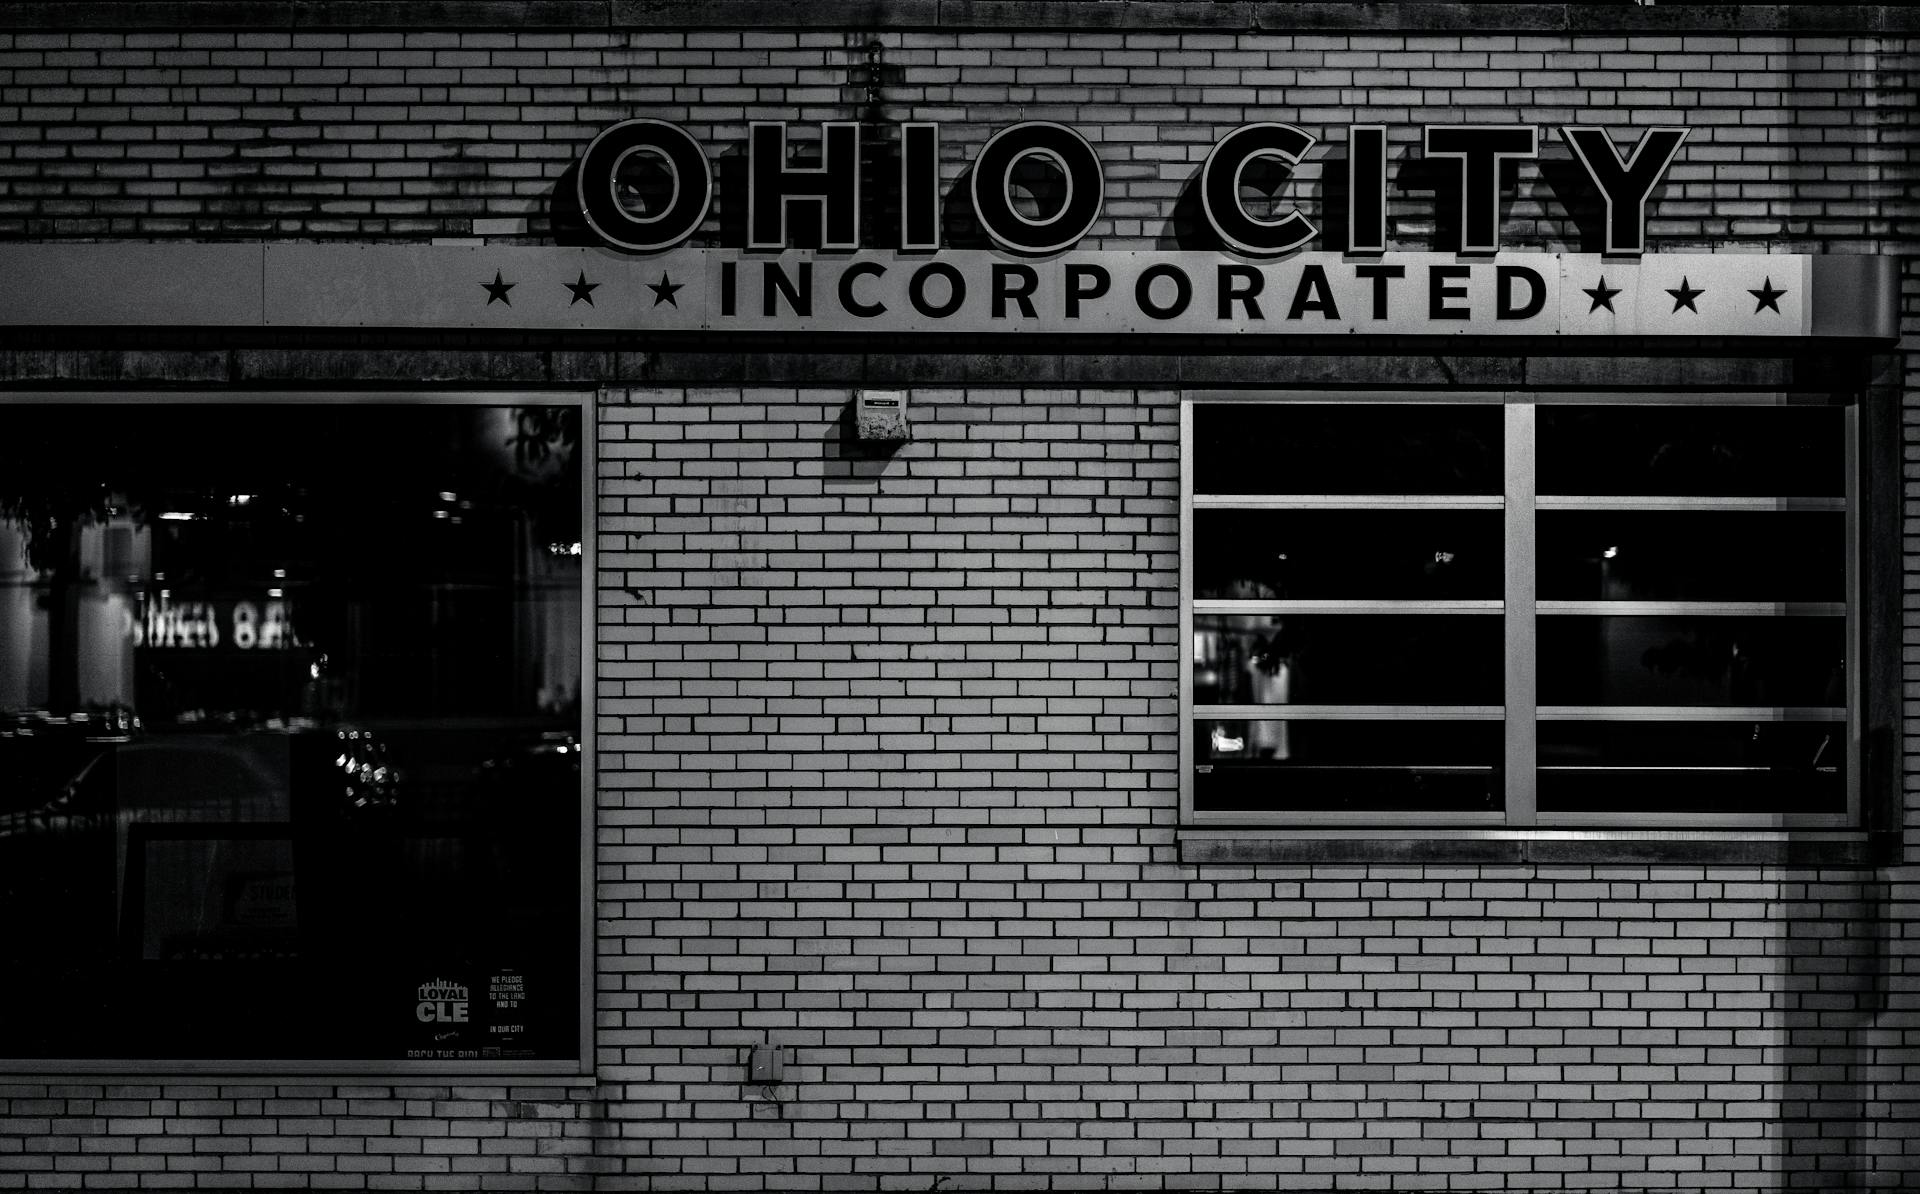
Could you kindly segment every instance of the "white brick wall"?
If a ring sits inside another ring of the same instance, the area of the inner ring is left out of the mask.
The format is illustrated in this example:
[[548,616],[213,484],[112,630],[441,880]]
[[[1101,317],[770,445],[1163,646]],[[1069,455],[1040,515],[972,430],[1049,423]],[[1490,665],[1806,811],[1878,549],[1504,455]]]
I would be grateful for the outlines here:
[[[918,388],[914,442],[890,462],[843,460],[834,426],[848,391],[767,387],[626,389],[602,413],[600,480],[599,1079],[596,1088],[16,1080],[0,1087],[0,1187],[388,1189],[1200,1189],[1900,1190],[1920,1182],[1919,798],[1908,775],[1906,867],[1887,872],[1688,867],[1182,867],[1175,856],[1177,394],[1164,390]],[[849,80],[869,38],[856,30],[0,33],[0,237],[547,237],[547,194],[595,129],[634,114],[684,122],[717,155],[742,143],[745,120],[846,118],[865,97]],[[1022,117],[1065,120],[1090,136],[1108,165],[1108,207],[1087,247],[1147,248],[1216,135],[1248,120],[1291,120],[1337,141],[1349,122],[1386,121],[1401,159],[1424,121],[1685,122],[1696,129],[1651,211],[1655,247],[1915,253],[1915,46],[1896,37],[1001,31],[885,32],[885,118],[943,120],[949,180],[995,128]],[[1525,166],[1505,220],[1506,242],[1553,249],[1575,239],[1553,179]],[[769,1038],[798,1048],[778,1107],[741,1082],[744,1047]],[[1392,204],[1396,245],[1427,248],[1436,223],[1427,191]],[[1920,493],[1920,373],[1907,373],[1908,491]],[[74,365],[19,353],[9,384],[41,384]],[[1291,192],[1318,219],[1320,167],[1309,164]],[[1920,636],[1907,630],[1907,695],[1920,698]],[[1907,327],[1920,322],[1920,276],[1907,270]]]

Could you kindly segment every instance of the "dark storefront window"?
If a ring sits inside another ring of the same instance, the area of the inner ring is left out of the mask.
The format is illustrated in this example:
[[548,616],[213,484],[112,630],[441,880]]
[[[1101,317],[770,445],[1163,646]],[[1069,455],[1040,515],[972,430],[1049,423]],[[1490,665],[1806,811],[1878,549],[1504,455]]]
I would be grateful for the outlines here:
[[421,1062],[572,1071],[580,1062],[583,721],[583,422],[579,402],[259,400],[237,402],[34,402],[10,405],[0,448],[0,959],[0,1057],[339,1065]]
[[1187,406],[1185,625],[1188,811],[1198,824],[1246,821],[1493,825],[1846,825],[1858,822],[1856,658],[1854,412],[1846,404],[1722,398],[1628,401],[1489,398],[1482,401],[1204,401]]

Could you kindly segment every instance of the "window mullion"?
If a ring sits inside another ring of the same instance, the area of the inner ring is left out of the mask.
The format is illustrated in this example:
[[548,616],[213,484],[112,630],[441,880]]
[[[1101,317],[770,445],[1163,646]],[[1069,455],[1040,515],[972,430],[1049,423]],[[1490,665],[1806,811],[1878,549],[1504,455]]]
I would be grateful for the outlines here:
[[1860,446],[1861,407],[1856,404],[1847,406],[1844,419],[1846,579],[1845,584],[1845,637],[1847,725],[1846,783],[1847,823],[1861,825],[1863,810],[1862,779],[1867,756],[1864,747],[1868,662],[1861,584],[1864,573],[1861,532],[1863,521]]
[[1194,708],[1193,694],[1195,663],[1194,655],[1193,502],[1196,452],[1193,427],[1193,402],[1183,400],[1180,404],[1180,493],[1179,526],[1180,561],[1179,594],[1178,750],[1180,818],[1183,825],[1194,818],[1195,793]]
[[1530,826],[1537,823],[1536,785],[1537,781],[1536,570],[1536,500],[1535,405],[1515,401],[1505,406],[1504,445],[1504,709],[1505,808],[1507,825]]

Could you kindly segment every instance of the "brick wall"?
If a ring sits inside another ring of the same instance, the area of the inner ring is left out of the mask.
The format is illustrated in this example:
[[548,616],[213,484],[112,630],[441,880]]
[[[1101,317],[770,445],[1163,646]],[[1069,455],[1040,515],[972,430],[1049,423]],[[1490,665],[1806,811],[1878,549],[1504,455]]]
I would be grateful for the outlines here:
[[[1848,1170],[1875,1170],[1889,1189],[1912,1179],[1914,1159],[1886,1118],[1897,1078],[1886,975],[1896,949],[1883,886],[1857,877],[1743,868],[1182,867],[1174,860],[1176,395],[1164,391],[934,390],[916,394],[916,441],[883,470],[821,458],[846,391],[631,390],[610,410],[603,445],[603,735],[605,856],[603,982],[629,992],[610,1012],[600,1071],[645,1120],[621,1139],[631,1172],[694,1176],[715,1188],[884,1182],[898,1188],[1022,1175],[1029,1187],[1375,1188],[1828,1188]],[[740,1050],[764,1038],[799,1046],[800,1066],[778,1119],[740,1085]]]
[[[1751,867],[1192,866],[1175,855],[1177,394],[1173,390],[931,386],[915,392],[916,441],[889,461],[848,461],[836,444],[846,389],[656,386],[616,389],[602,411],[600,482],[599,1083],[589,1088],[191,1080],[0,1079],[0,1188],[699,1189],[1906,1189],[1919,1182],[1920,957],[1920,799],[1908,777],[1904,867],[1830,872]],[[1090,246],[1147,248],[1176,235],[1165,219],[1215,135],[1247,120],[1289,120],[1338,141],[1348,121],[1390,123],[1399,159],[1427,120],[1686,122],[1695,130],[1653,210],[1654,247],[1914,254],[1915,46],[1905,38],[1839,34],[1025,31],[1021,30],[47,31],[0,34],[0,236],[547,240],[553,187],[594,130],[635,114],[681,121],[718,156],[738,150],[747,120],[860,116],[868,40],[884,44],[879,117],[944,121],[949,179],[993,129],[1019,118],[1062,119],[1094,139],[1108,167],[1108,206]],[[1563,148],[1546,137],[1546,164],[1522,168],[1504,234],[1510,244],[1569,246]],[[798,1050],[778,1099],[743,1084],[744,1047],[770,1038]],[[1429,189],[1395,198],[1395,243],[1428,248],[1436,225]],[[1920,486],[1920,373],[1906,374],[1908,487]],[[18,352],[8,385],[46,384],[62,366]],[[1325,191],[1311,166],[1290,193],[1316,220]],[[1904,679],[1920,697],[1920,636],[1908,628]],[[1920,330],[1920,274],[1907,270],[1907,328]],[[284,347],[277,366],[297,377],[313,363]]]
[[7,1136],[0,1138],[0,1186],[52,1189],[491,1189],[580,1188],[599,1114],[558,1089],[488,1085],[346,1085],[274,1084],[256,1079],[248,1082],[177,1081],[18,1083],[0,1086]]
[[[1147,247],[1169,234],[1167,217],[1214,139],[1242,122],[1292,122],[1339,146],[1348,123],[1389,123],[1392,158],[1412,161],[1392,210],[1396,245],[1432,247],[1434,193],[1457,185],[1419,166],[1419,125],[1473,120],[1540,124],[1546,167],[1522,164],[1504,232],[1507,243],[1558,246],[1578,238],[1565,210],[1581,189],[1553,126],[1570,120],[1627,129],[1682,122],[1695,130],[1651,210],[1650,231],[1663,248],[1743,241],[1794,251],[1867,250],[1911,233],[1912,46],[1902,37],[1376,33],[731,31],[645,29],[628,32],[206,31],[0,33],[0,237],[409,239],[481,235],[546,239],[554,186],[594,133],[613,121],[640,115],[682,123],[715,157],[739,155],[749,119],[942,121],[948,183],[996,128],[1023,118],[1069,121],[1096,143],[1108,173],[1107,206],[1086,247]],[[1326,148],[1301,168],[1289,197],[1323,224],[1321,164]],[[868,103],[868,42],[883,46],[879,85]],[[729,210],[723,184],[715,223]]]

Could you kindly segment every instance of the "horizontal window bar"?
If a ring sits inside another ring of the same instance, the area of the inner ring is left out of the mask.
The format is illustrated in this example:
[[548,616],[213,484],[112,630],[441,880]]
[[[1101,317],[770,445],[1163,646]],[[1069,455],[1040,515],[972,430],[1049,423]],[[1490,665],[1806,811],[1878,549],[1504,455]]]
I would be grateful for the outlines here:
[[1846,499],[1839,497],[1636,496],[1540,494],[1536,499],[1537,508],[1542,510],[1573,509],[1704,511],[1845,511]]
[[1323,404],[1394,403],[1415,405],[1499,404],[1512,401],[1516,395],[1506,391],[1449,391],[1333,390],[1304,389],[1300,390],[1199,390],[1186,392],[1186,400],[1197,403],[1319,403]]
[[[169,404],[214,405],[240,405],[270,401],[274,403],[351,404],[459,404],[524,406],[533,405],[588,405],[594,402],[597,390],[592,387],[545,391],[526,389],[490,391],[379,390],[350,391],[332,390],[306,391],[168,391],[164,397]],[[111,391],[66,391],[8,392],[7,403],[133,405],[154,403],[154,393],[130,388]]]
[[1696,601],[1643,601],[1623,600],[1609,601],[1539,600],[1536,607],[1540,614],[1592,615],[1785,616],[1844,616],[1847,611],[1846,603],[1830,602]]
[[1846,709],[1842,707],[1682,706],[1541,706],[1536,713],[1542,721],[1798,721],[1839,722],[1846,720]]
[[1504,716],[1504,706],[1482,705],[1220,705],[1198,704],[1193,707],[1194,719],[1227,720],[1381,720],[1404,719],[1498,720]]
[[1377,613],[1406,614],[1474,614],[1503,612],[1503,602],[1498,599],[1380,599],[1326,600],[1292,599],[1259,600],[1195,599],[1192,604],[1195,614],[1354,614]]
[[1636,405],[1672,406],[1706,405],[1717,406],[1847,406],[1844,395],[1812,392],[1797,393],[1773,391],[1653,391],[1641,392],[1607,391],[1581,392],[1566,391],[1550,393],[1525,393],[1509,397],[1511,401],[1528,401],[1545,406],[1575,405],[1583,406]]
[[1319,772],[1401,772],[1416,770],[1423,772],[1447,774],[1492,773],[1496,768],[1492,765],[1412,763],[1392,764],[1352,764],[1330,763],[1300,764],[1288,762],[1274,765],[1272,769],[1276,774],[1287,771],[1313,770]]
[[1340,810],[1288,810],[1276,811],[1242,810],[1215,811],[1195,810],[1189,826],[1217,825],[1223,827],[1271,826],[1286,829],[1288,836],[1296,836],[1298,826],[1318,826],[1351,835],[1355,830],[1368,837],[1379,836],[1374,830],[1381,826],[1428,827],[1417,836],[1424,838],[1447,832],[1459,826],[1495,826],[1504,823],[1505,813],[1497,811],[1415,811],[1393,810],[1352,811]]
[[1610,405],[1679,405],[1848,406],[1845,394],[1814,392],[1754,391],[1498,391],[1192,390],[1183,396],[1194,403],[1389,403],[1447,405],[1459,404]]
[[[1739,841],[1784,843],[1796,840],[1790,832],[1773,824],[1790,819],[1796,824],[1832,821],[1831,814],[1726,814],[1715,816],[1658,814],[1663,822],[1683,815],[1695,825],[1652,828],[1497,828],[1452,830],[1441,835],[1406,829],[1360,830],[1303,827],[1288,836],[1312,840],[1340,841],[1358,838],[1402,840],[1431,840],[1437,836],[1463,840],[1583,842],[1688,841]],[[1182,838],[1229,840],[1250,836],[1238,829],[1182,829]],[[1823,840],[1865,842],[1869,836],[1858,831],[1823,835]],[[1446,819],[1424,814],[1425,821],[1483,819],[1478,814],[1465,814]],[[1599,814],[1609,820],[1638,820],[1647,815]],[[1543,822],[1565,822],[1576,818],[1542,813]],[[1595,818],[1584,813],[1577,818],[1582,823]]]
[[1505,500],[1498,496],[1337,494],[1333,495],[1220,495],[1195,493],[1192,499],[1195,508],[1208,509],[1502,509]]
[[[1585,811],[1540,814],[1543,826],[1626,826],[1616,834],[1606,835],[1612,840],[1696,840],[1719,839],[1761,841],[1771,840],[1765,833],[1754,830],[1799,828],[1846,830],[1853,822],[1845,813],[1704,813],[1692,812],[1660,813],[1643,811],[1620,813]],[[1605,830],[1562,831],[1562,841],[1608,834]],[[1863,835],[1858,839],[1847,837],[1836,840],[1865,840]]]
[[[1542,771],[1573,772],[1595,772],[1606,773],[1640,771],[1651,772],[1727,772],[1772,773],[1780,768],[1765,766],[1701,765],[1628,765],[1624,764],[1566,765],[1542,764],[1538,769]],[[1826,773],[1837,773],[1837,767],[1829,766],[1814,769]]]

